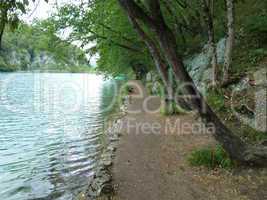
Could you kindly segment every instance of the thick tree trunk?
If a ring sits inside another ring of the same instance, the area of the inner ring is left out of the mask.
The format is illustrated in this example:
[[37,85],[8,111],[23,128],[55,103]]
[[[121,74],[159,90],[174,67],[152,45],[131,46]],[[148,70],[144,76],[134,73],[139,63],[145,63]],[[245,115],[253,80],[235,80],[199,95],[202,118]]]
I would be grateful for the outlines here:
[[208,37],[208,42],[211,55],[211,59],[212,73],[213,74],[212,81],[212,86],[216,86],[218,84],[219,80],[219,71],[217,61],[216,43],[215,40],[214,32],[213,13],[213,0],[212,3],[207,2],[207,0],[202,0],[202,6],[204,13],[204,19],[207,27]]
[[[185,84],[183,88],[186,95],[191,95],[190,103],[200,114],[206,123],[212,123],[215,128],[215,136],[232,158],[242,163],[258,165],[263,166],[267,166],[267,146],[250,146],[245,143],[228,129],[211,109],[195,86],[185,67],[181,58],[177,53],[175,36],[166,24],[160,10],[160,5],[158,0],[150,1],[154,3],[150,5],[150,10],[152,17],[147,15],[133,0],[119,0],[120,4],[124,8],[132,22],[137,23],[136,20],[141,20],[148,28],[154,32],[157,37],[158,42],[169,64],[172,68],[175,76],[180,82]],[[139,35],[143,38],[149,48],[153,53],[154,49],[152,49],[146,37],[143,37],[138,30]],[[157,64],[160,57],[156,54],[151,53]]]
[[229,69],[232,62],[232,55],[234,43],[235,38],[234,23],[234,4],[233,0],[226,0],[227,12],[227,30],[228,28],[227,34],[226,47],[224,59],[223,78],[222,84],[227,84],[229,80]]

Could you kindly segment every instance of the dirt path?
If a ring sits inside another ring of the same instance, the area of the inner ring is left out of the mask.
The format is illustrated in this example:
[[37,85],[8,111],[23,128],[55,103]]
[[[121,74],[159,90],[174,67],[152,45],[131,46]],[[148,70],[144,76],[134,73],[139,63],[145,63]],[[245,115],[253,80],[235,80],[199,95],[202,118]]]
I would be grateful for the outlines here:
[[[216,144],[212,136],[200,130],[196,131],[192,131],[190,127],[180,128],[186,124],[200,124],[195,120],[193,115],[185,115],[166,118],[157,113],[152,114],[148,113],[143,110],[139,113],[130,113],[140,108],[144,102],[144,98],[132,98],[129,107],[129,113],[123,119],[122,135],[113,168],[113,178],[115,190],[115,195],[113,199],[120,200],[190,200],[201,199],[205,200],[210,199],[251,199],[260,200],[267,199],[267,175],[266,170],[237,169],[236,172],[228,172],[224,170],[210,170],[203,168],[194,168],[189,166],[187,162],[187,157],[193,149]],[[149,108],[154,109],[160,104],[160,100],[155,97],[149,101]],[[176,124],[178,127],[170,126]]]

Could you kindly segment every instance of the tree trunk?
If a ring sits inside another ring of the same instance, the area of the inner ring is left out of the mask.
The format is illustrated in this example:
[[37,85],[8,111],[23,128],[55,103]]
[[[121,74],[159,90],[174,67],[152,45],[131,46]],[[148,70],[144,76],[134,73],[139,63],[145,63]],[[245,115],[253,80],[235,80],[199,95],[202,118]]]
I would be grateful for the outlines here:
[[1,9],[0,12],[1,12],[0,25],[0,50],[2,50],[2,42],[5,28],[6,24],[6,18],[7,12],[5,10]]
[[168,96],[171,98],[173,98],[172,89],[171,85],[169,84],[168,71],[168,67],[162,58],[161,54],[159,49],[153,41],[144,31],[133,17],[129,17],[131,22],[132,22],[133,26],[138,33],[144,41],[145,42],[154,61],[158,71],[161,76],[163,83],[165,86],[167,90]]
[[229,69],[232,62],[232,55],[234,43],[235,38],[234,23],[234,4],[233,0],[226,0],[227,14],[227,27],[228,31],[227,36],[225,53],[224,60],[223,76],[223,80],[222,82],[223,84],[227,84],[229,80]]
[[204,18],[207,28],[208,35],[208,39],[209,49],[211,54],[211,58],[212,74],[213,74],[212,81],[212,85],[213,87],[217,85],[219,81],[219,73],[217,61],[216,43],[215,40],[214,32],[213,13],[213,1],[210,3],[206,1],[208,0],[202,0],[202,6],[204,13]]
[[166,95],[165,102],[164,106],[166,111],[169,111],[168,114],[173,114],[178,110],[182,112],[185,110],[183,108],[187,109],[188,107],[183,99],[176,99],[175,96],[173,85],[172,74],[169,73],[169,68],[162,57],[160,50],[157,46],[155,42],[148,36],[137,22],[133,16],[129,16],[131,22],[132,22],[133,26],[138,33],[146,44],[154,61],[162,80],[165,87]]
[[[225,150],[229,153],[230,157],[242,163],[258,165],[263,166],[267,166],[267,146],[250,146],[245,143],[237,136],[230,131],[221,121],[208,105],[194,84],[185,67],[181,58],[177,53],[177,46],[175,37],[170,28],[166,25],[160,9],[160,5],[158,0],[150,0],[154,3],[150,5],[150,10],[152,17],[147,15],[133,0],[119,0],[120,5],[124,8],[132,23],[137,23],[137,20],[142,21],[150,30],[154,32],[157,37],[157,40],[164,54],[166,60],[172,68],[175,76],[181,83],[184,83],[184,91],[186,95],[191,95],[190,103],[200,114],[206,123],[213,123],[215,130],[215,137],[223,146]],[[141,32],[137,31],[146,43],[156,63],[157,63],[160,57],[158,54],[153,54],[154,48],[152,49],[149,41],[147,37],[143,37]],[[155,44],[157,42],[151,41]]]

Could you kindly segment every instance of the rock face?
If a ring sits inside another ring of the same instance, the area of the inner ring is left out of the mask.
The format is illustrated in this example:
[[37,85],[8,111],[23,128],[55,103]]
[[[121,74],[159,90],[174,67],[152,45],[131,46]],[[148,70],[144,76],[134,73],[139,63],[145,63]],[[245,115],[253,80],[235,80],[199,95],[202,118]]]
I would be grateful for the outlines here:
[[[211,75],[212,70],[209,64],[210,63],[211,53],[209,50],[208,45],[205,45],[202,50],[201,53],[195,55],[185,60],[184,62],[190,74],[198,88],[203,93],[207,92],[206,91],[207,85],[211,80]],[[150,88],[152,94],[157,94],[160,87],[159,85],[160,83],[160,78],[156,72],[150,72],[147,74],[146,81],[147,83],[151,84]],[[217,50],[218,64],[223,64],[224,60],[225,44],[226,40],[223,37],[217,44]]]
[[[230,93],[228,98],[230,98],[232,104],[232,108],[229,107],[238,119],[244,123],[257,130],[263,132],[267,132],[266,118],[267,114],[266,97],[266,85],[267,87],[266,78],[266,69],[261,70],[252,75],[253,78],[249,77],[249,75],[244,77],[238,82],[232,84],[228,89],[230,89]],[[210,61],[211,53],[208,49],[208,45],[205,45],[200,53],[190,57],[184,61],[190,75],[198,88],[204,96],[207,96],[207,87],[209,82],[211,82],[212,68],[211,70]],[[157,72],[148,72],[146,79],[147,87],[151,94],[157,95],[159,94],[158,90],[161,86],[160,78]],[[224,60],[225,44],[226,40],[223,37],[217,44],[217,50],[218,64],[223,64]],[[243,112],[244,109],[248,111]]]
[[42,68],[40,69],[44,68],[44,69],[50,66],[54,66],[58,64],[56,60],[53,55],[49,54],[46,52],[42,52],[38,53],[34,56],[29,68],[31,69]]
[[[207,44],[203,48],[202,52],[189,58],[184,61],[186,66],[189,71],[189,73],[193,79],[196,85],[201,91],[203,93],[207,92],[206,91],[206,84],[211,81],[212,76],[211,78],[212,73],[210,65],[211,52],[210,52]],[[223,64],[224,60],[225,44],[226,40],[223,37],[217,44],[217,59],[218,64]]]
[[[17,50],[13,49],[11,49],[0,53],[0,59],[2,60],[2,64],[3,66],[0,66],[0,70],[6,66],[10,67],[10,65],[12,70],[9,71],[20,70],[31,70],[29,71],[38,70],[56,70],[65,69],[69,67],[85,65],[87,65],[86,61],[82,62],[74,59],[75,58],[67,58],[66,61],[59,59],[58,59],[51,53],[44,51],[35,51],[24,49]],[[1,65],[1,61],[0,64]]]

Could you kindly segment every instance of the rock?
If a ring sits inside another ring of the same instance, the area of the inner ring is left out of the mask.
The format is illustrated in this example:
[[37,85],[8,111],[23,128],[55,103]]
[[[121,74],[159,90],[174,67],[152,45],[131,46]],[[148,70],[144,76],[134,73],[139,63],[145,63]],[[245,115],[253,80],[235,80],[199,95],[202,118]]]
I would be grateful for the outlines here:
[[152,83],[152,89],[151,87],[152,94],[160,94],[162,87],[162,85],[157,81]]
[[[201,53],[195,55],[190,58],[185,60],[184,62],[186,66],[186,67],[189,71],[190,76],[192,77],[198,88],[202,88],[203,90],[203,85],[199,85],[201,84],[203,79],[205,80],[209,80],[211,75],[212,75],[210,67],[210,56],[211,54],[208,49],[208,45],[205,45]],[[222,64],[224,61],[225,42],[225,38],[222,38],[217,44],[217,52],[218,64]]]
[[244,77],[240,82],[231,86],[231,90],[232,88],[235,92],[240,91],[241,91],[250,87],[249,80],[249,78],[248,77]]
[[147,82],[151,82],[152,80],[152,72],[148,72],[150,73],[147,73],[146,80]]
[[107,142],[108,140],[107,145],[104,149],[98,163],[97,170],[93,178],[90,182],[88,187],[86,191],[86,196],[87,200],[106,199],[110,199],[109,197],[113,194],[114,188],[113,190],[111,171],[111,167],[113,163],[114,152],[116,151],[117,146],[119,138],[119,132],[122,121],[121,119],[115,119],[111,127],[106,130]]
[[111,195],[109,194],[113,193],[113,187],[111,182],[107,183],[104,184],[101,193],[102,191],[102,195],[103,194]]
[[112,152],[108,153],[105,153],[103,157],[102,155],[101,158],[100,165],[101,165],[105,166],[103,167],[106,168],[112,165]]
[[96,174],[96,178],[93,179],[89,186],[87,190],[87,196],[92,199],[97,197],[101,195],[102,194],[106,194],[110,191],[112,190],[111,179],[111,175],[105,170],[99,170]]
[[109,149],[112,153],[113,152],[116,150],[116,146],[115,145],[111,145],[108,147],[108,151]]
[[120,139],[116,136],[112,136],[110,139],[111,142],[114,142],[119,140]]

